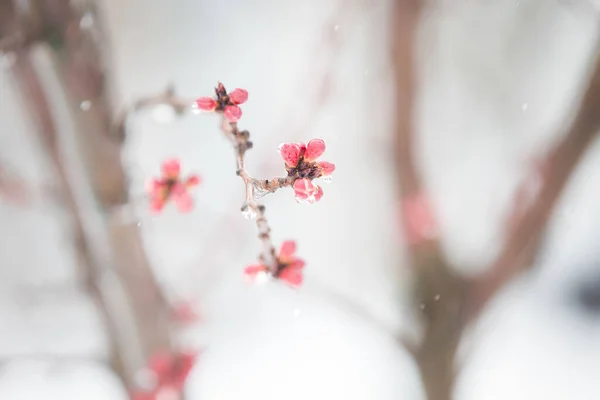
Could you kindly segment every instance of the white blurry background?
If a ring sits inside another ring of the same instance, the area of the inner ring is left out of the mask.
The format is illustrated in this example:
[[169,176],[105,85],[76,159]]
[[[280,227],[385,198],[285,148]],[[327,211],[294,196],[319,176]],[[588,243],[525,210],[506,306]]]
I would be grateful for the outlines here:
[[[397,346],[392,335],[415,328],[407,310],[410,278],[402,263],[402,238],[397,229],[396,194],[391,123],[394,110],[388,36],[391,0],[222,1],[108,0],[101,4],[112,55],[112,71],[118,104],[162,90],[171,82],[183,97],[208,96],[219,79],[229,88],[242,87],[251,93],[240,125],[250,130],[256,147],[247,155],[250,173],[266,178],[284,173],[276,148],[282,142],[323,138],[329,146],[323,158],[338,166],[321,202],[310,206],[296,204],[289,189],[264,197],[275,240],[297,239],[299,255],[307,261],[306,284],[299,292],[277,285],[247,287],[240,273],[260,252],[254,225],[239,214],[244,189],[235,174],[232,150],[219,133],[217,117],[204,115],[163,122],[164,114],[148,112],[132,123],[122,156],[132,179],[132,196],[150,260],[169,297],[198,300],[203,323],[186,333],[185,340],[207,348],[187,385],[190,399],[423,399],[416,369],[408,354]],[[453,261],[471,273],[494,257],[502,240],[502,227],[513,192],[536,154],[540,154],[561,134],[576,103],[598,36],[598,13],[591,2],[548,0],[443,0],[428,7],[419,34],[419,94],[417,118],[420,162],[441,222],[446,247]],[[536,269],[503,291],[465,341],[456,399],[600,399],[600,311],[578,301],[582,288],[595,283],[600,291],[600,206],[600,144],[595,144],[578,171],[556,213]],[[50,399],[121,399],[123,392],[100,361],[107,357],[106,339],[91,300],[75,288],[75,262],[69,239],[69,222],[59,204],[43,200],[27,210],[1,202],[0,361],[0,398],[9,400]],[[53,179],[25,120],[11,78],[0,72],[1,156],[33,185],[45,185]],[[180,215],[173,208],[156,218],[147,213],[143,195],[144,180],[159,173],[160,161],[173,156],[181,158],[184,171],[201,173],[204,181],[195,193],[197,207],[191,215]]]

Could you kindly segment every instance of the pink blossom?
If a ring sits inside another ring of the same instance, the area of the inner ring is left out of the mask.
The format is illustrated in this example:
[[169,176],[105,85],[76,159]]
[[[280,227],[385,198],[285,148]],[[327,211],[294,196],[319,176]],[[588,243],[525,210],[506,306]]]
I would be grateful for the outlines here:
[[282,157],[285,163],[288,176],[297,178],[294,182],[293,186],[296,199],[303,202],[312,203],[319,201],[323,194],[322,188],[311,181],[314,179],[329,176],[335,171],[335,164],[325,161],[321,161],[317,162],[317,160],[324,152],[326,148],[325,142],[320,139],[313,139],[306,145],[303,143],[294,143],[282,144],[279,149]]
[[236,89],[229,93],[228,94],[222,83],[219,82],[217,87],[215,88],[216,98],[206,97],[201,97],[196,100],[194,105],[198,110],[223,113],[224,117],[231,122],[236,122],[242,117],[242,111],[239,105],[245,103],[248,98],[248,92],[243,89]]
[[303,202],[309,204],[319,201],[323,194],[322,188],[314,183],[310,179],[304,178],[302,179],[298,179],[294,182],[293,186],[295,197],[298,202]]
[[198,109],[209,112],[214,111],[217,106],[217,101],[212,98],[208,97],[201,97],[197,99],[195,103],[198,108]]
[[150,207],[152,212],[157,213],[161,211],[169,200],[173,199],[178,209],[182,212],[188,212],[192,210],[193,206],[193,200],[188,190],[200,183],[200,177],[196,175],[192,175],[183,181],[180,176],[180,162],[176,159],[171,159],[164,162],[161,167],[162,171],[162,176],[158,179],[154,179],[149,183],[148,188],[150,199]]
[[[295,256],[296,246],[295,241],[288,240],[283,243],[276,258],[277,264],[275,271],[272,271],[272,275],[276,278],[283,281],[293,287],[297,287],[301,285],[303,281],[303,277],[302,273],[305,263],[303,260]],[[261,275],[268,274],[271,272],[264,264],[255,264],[246,267],[244,272],[247,278],[253,281],[257,280]]]
[[[155,388],[134,390],[131,394],[132,400],[161,400],[165,398],[172,398],[176,399],[181,398],[181,396],[185,382],[191,370],[197,359],[197,354],[192,352],[185,352],[174,354],[167,352],[158,352],[149,359],[147,369],[158,379]],[[174,397],[166,397],[171,394]]]

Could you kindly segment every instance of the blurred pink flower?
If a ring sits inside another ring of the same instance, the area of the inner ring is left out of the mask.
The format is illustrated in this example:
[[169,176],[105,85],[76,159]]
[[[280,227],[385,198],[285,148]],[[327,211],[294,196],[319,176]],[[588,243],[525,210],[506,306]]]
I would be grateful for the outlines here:
[[159,352],[151,357],[146,368],[156,377],[156,385],[150,389],[142,389],[136,390],[131,393],[132,400],[164,400],[162,399],[175,400],[182,399],[182,392],[186,380],[197,359],[197,353],[185,352],[174,354],[167,352]]
[[162,171],[162,176],[158,179],[153,179],[149,184],[147,189],[150,196],[150,208],[153,213],[159,213],[170,199],[173,199],[178,209],[182,212],[188,212],[192,210],[193,206],[193,200],[188,190],[200,183],[200,177],[197,175],[192,175],[183,181],[180,176],[180,162],[176,159],[171,159],[164,162],[161,167]]
[[[299,287],[303,281],[303,277],[302,273],[305,263],[303,260],[295,256],[296,249],[296,245],[295,241],[290,240],[283,242],[277,257],[277,265],[276,269],[273,273],[274,277],[283,281],[293,287]],[[264,264],[257,264],[246,267],[244,273],[250,280],[254,281],[258,279],[259,275],[270,273],[268,269]]]

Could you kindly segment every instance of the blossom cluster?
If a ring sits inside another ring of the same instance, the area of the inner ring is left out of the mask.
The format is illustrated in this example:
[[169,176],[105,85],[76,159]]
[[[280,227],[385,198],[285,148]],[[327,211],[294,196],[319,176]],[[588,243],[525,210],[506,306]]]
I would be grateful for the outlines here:
[[[311,204],[320,200],[323,196],[323,189],[313,181],[319,178],[329,181],[336,165],[327,161],[318,161],[327,148],[322,139],[313,139],[306,143],[284,143],[278,147],[288,177],[261,181],[249,177],[246,171],[237,171],[247,185],[256,185],[260,182],[265,182],[270,193],[287,186],[292,187],[296,201]],[[150,210],[154,213],[160,213],[171,200],[181,213],[193,210],[193,200],[190,190],[202,183],[199,175],[182,176],[179,159],[170,159],[163,162],[161,176],[150,181],[147,188],[150,199]],[[243,160],[246,150],[251,148],[248,131],[238,131],[237,124],[242,116],[242,110],[240,106],[248,100],[248,91],[238,88],[229,93],[221,82],[217,84],[214,97],[200,97],[192,103],[192,112],[210,112],[220,114],[230,127],[223,132],[229,136],[237,150],[238,164],[243,165]],[[295,256],[296,246],[295,241],[284,241],[277,255],[272,251],[274,260],[269,265],[263,257],[260,264],[248,266],[245,270],[245,276],[253,281],[259,281],[264,277],[272,276],[294,287],[299,286],[303,281],[302,273],[305,262]],[[256,204],[249,204],[255,199],[246,199],[245,206],[250,215],[255,215]],[[254,186],[254,191],[261,191],[262,187]]]

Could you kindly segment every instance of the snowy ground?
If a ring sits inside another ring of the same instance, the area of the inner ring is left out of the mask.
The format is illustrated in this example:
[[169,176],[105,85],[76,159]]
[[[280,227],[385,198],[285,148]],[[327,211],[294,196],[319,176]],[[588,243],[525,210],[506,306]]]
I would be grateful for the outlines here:
[[[202,174],[204,181],[196,193],[197,209],[186,217],[169,210],[158,219],[148,216],[140,199],[140,224],[152,263],[170,295],[200,299],[206,323],[187,333],[186,340],[209,346],[187,387],[191,399],[422,399],[414,362],[393,342],[391,333],[411,326],[403,306],[408,285],[407,271],[397,271],[403,257],[396,245],[401,239],[393,223],[396,217],[389,117],[393,109],[386,34],[389,1],[316,1],[211,1],[105,0],[118,96],[122,101],[158,91],[172,82],[183,96],[208,95],[218,79],[230,87],[245,87],[250,93],[242,121],[256,139],[247,164],[253,175],[268,177],[283,173],[276,149],[280,142],[323,138],[329,146],[324,158],[337,164],[333,183],[324,187],[324,200],[312,206],[296,205],[289,190],[264,198],[276,241],[296,238],[301,256],[307,261],[307,285],[298,293],[276,285],[258,288],[244,286],[239,271],[259,253],[253,225],[238,214],[243,189],[233,173],[232,151],[218,133],[216,117],[200,116],[159,124],[151,113],[140,117],[133,126],[123,154],[133,180],[132,193],[139,199],[145,178],[157,173],[160,160],[173,156],[181,157],[184,169]],[[494,256],[506,207],[528,161],[559,135],[578,93],[598,34],[598,13],[589,2],[530,0],[494,2],[444,0],[428,10],[420,34],[421,89],[418,116],[421,161],[439,213],[446,246],[453,260],[475,274],[474,268]],[[464,371],[457,386],[457,400],[534,399],[600,399],[600,314],[577,301],[582,286],[600,280],[600,248],[595,241],[600,233],[600,147],[597,143],[578,172],[554,219],[537,269],[502,293],[464,344]],[[76,286],[75,263],[68,237],[68,223],[57,204],[44,203],[27,210],[0,203],[2,267],[0,271],[0,360],[17,360],[0,364],[0,400],[37,400],[40,390],[49,399],[119,399],[123,393],[101,362],[106,358],[106,341],[90,300]],[[22,119],[8,77],[0,74],[0,144],[1,154],[35,184],[53,179]],[[375,316],[365,322],[338,299],[347,297]],[[327,76],[329,97],[316,112],[320,77]]]

